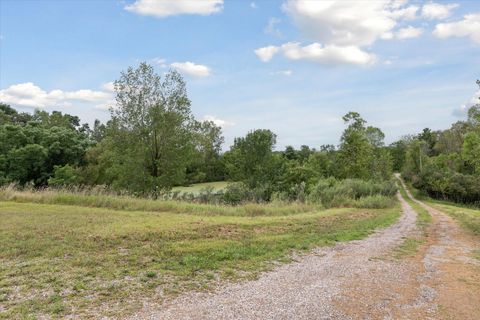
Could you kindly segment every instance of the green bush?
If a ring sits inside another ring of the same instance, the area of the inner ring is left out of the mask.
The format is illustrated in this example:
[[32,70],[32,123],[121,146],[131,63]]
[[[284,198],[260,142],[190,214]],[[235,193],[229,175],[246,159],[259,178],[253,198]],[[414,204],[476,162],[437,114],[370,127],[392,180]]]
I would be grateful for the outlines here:
[[372,208],[379,206],[383,207],[391,205],[391,201],[387,203],[386,199],[390,199],[397,193],[397,188],[394,181],[368,181],[357,179],[353,179],[337,180],[333,178],[319,180],[317,184],[313,188],[308,197],[308,200],[313,203],[320,203],[326,207],[356,206],[356,202],[362,206],[369,207],[370,202]]

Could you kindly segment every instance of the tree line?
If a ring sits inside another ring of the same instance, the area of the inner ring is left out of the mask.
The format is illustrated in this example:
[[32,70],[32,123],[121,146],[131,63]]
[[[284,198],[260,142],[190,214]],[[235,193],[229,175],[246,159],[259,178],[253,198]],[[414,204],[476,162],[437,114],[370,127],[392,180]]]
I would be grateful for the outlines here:
[[[228,151],[222,153],[223,136],[221,128],[210,121],[199,121],[193,117],[184,79],[177,71],[170,71],[163,76],[158,75],[150,65],[142,62],[137,68],[129,67],[114,83],[116,95],[116,106],[110,109],[111,119],[105,123],[95,122],[93,128],[81,123],[78,117],[55,111],[51,113],[36,110],[33,114],[19,112],[5,104],[0,104],[0,184],[14,183],[36,187],[81,185],[85,186],[104,185],[114,190],[126,190],[137,195],[155,195],[169,190],[175,186],[203,182],[228,180],[235,183],[226,188],[232,198],[268,201],[275,197],[284,200],[302,200],[314,192],[324,194],[326,189],[345,179],[382,182],[390,180],[394,170],[403,172],[418,188],[423,189],[435,196],[439,190],[430,187],[439,166],[448,167],[449,179],[458,180],[458,174],[477,181],[480,171],[478,157],[478,108],[473,108],[467,122],[461,122],[442,132],[432,132],[426,129],[421,135],[408,137],[386,147],[383,133],[379,128],[370,126],[357,112],[350,112],[343,117],[345,128],[338,146],[324,145],[317,149],[305,145],[298,149],[288,146],[283,150],[275,150],[277,136],[272,131],[265,129],[254,130],[236,139]],[[359,183],[346,184],[350,188],[366,188]]]
[[[480,103],[469,108],[466,121],[459,121],[453,124],[449,129],[434,131],[427,128],[415,135],[407,136],[391,145],[391,150],[394,160],[394,168],[402,172],[404,177],[415,187],[431,197],[442,200],[446,200],[479,206],[480,202]],[[480,87],[480,80],[476,82]]]

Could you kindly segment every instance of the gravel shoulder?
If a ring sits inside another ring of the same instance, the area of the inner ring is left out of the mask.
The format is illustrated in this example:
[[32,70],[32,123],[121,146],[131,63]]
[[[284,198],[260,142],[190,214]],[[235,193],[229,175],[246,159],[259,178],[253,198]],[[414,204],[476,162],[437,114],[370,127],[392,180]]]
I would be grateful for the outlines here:
[[[367,238],[326,248],[319,248],[306,255],[297,258],[295,262],[280,266],[260,276],[257,280],[222,286],[212,292],[190,292],[158,305],[147,305],[130,319],[365,319],[451,319],[478,319],[480,300],[480,262],[472,257],[473,250],[478,249],[478,240],[467,234],[448,216],[420,202],[433,215],[433,222],[424,236],[416,226],[416,213],[399,193],[403,214],[395,224],[383,230],[379,230]],[[413,256],[399,259],[392,254],[407,238],[425,236],[424,243]]]

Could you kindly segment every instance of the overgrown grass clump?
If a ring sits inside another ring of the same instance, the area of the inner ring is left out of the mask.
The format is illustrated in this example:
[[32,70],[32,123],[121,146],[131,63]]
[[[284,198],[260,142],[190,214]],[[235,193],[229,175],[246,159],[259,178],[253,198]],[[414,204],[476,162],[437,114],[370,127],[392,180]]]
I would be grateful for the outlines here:
[[[207,288],[218,280],[227,279],[250,278],[271,267],[268,261],[288,259],[290,250],[307,250],[315,246],[363,238],[376,229],[390,225],[398,218],[400,211],[398,205],[388,209],[366,209],[344,208],[321,210],[285,209],[279,213],[275,211],[282,208],[265,205],[265,211],[258,205],[231,207],[220,207],[180,203],[172,203],[167,206],[160,201],[109,196],[84,195],[76,197],[72,194],[53,192],[22,192],[3,189],[1,198],[13,201],[0,201],[0,318],[62,318],[72,316],[78,318],[97,318],[105,316],[120,318],[139,308],[146,299],[153,297],[158,300],[187,290]],[[146,207],[157,210],[144,211]],[[116,207],[129,210],[110,209]]]
[[309,202],[314,203],[319,203],[328,208],[335,207],[348,207],[348,206],[364,208],[384,208],[391,207],[395,201],[394,197],[397,191],[394,181],[368,181],[357,179],[349,179],[339,180],[332,178],[320,180],[313,188],[308,197]]
[[126,195],[118,195],[112,194],[101,189],[87,189],[80,191],[65,189],[43,189],[37,190],[33,189],[23,190],[18,190],[14,187],[7,186],[0,188],[0,200],[22,202],[31,202],[45,204],[51,204],[72,205],[132,211],[143,211],[166,212],[183,213],[203,215],[253,216],[268,215],[287,215],[314,211],[322,207],[314,204],[274,202],[266,204],[250,203],[240,206],[232,206],[208,204],[171,200],[158,200],[147,198],[139,198]]

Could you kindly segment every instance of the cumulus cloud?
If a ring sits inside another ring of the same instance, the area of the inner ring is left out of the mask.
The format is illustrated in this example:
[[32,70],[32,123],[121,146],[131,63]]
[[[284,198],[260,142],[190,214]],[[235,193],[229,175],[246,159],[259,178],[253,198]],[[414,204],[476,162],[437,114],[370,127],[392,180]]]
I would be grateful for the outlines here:
[[191,76],[198,77],[206,77],[210,75],[210,70],[207,66],[193,63],[193,62],[188,61],[186,62],[175,62],[171,64],[171,67],[175,68],[181,72]]
[[186,14],[191,14],[208,15],[222,11],[223,7],[223,0],[177,0],[173,1],[167,0],[136,0],[135,2],[129,5],[125,6],[125,10],[142,15],[148,15],[162,18],[175,15]]
[[303,59],[328,64],[344,64],[367,65],[372,64],[377,60],[375,54],[367,52],[368,48],[378,40],[403,39],[418,37],[424,31],[420,28],[409,27],[397,29],[400,21],[414,20],[420,7],[413,5],[408,5],[408,1],[394,0],[360,1],[347,0],[325,1],[297,0],[287,0],[282,8],[292,19],[297,28],[308,38],[313,40],[311,44],[302,46],[299,42],[289,42],[279,46],[268,46],[254,50],[262,62],[269,62],[275,54],[282,52],[286,58],[293,60]]
[[301,60],[303,59],[318,62],[324,64],[347,64],[364,65],[373,64],[376,60],[375,55],[366,52],[355,46],[344,46],[328,45],[324,46],[319,43],[314,43],[304,46],[297,42],[288,42],[279,47],[271,46],[258,49],[255,51],[262,61],[266,62],[270,60],[276,52],[281,52],[287,59],[294,60]]
[[340,64],[344,63],[349,64],[365,65],[374,63],[376,59],[374,55],[368,53],[355,46],[341,46],[331,45],[323,46],[317,42],[303,47],[298,43],[290,42],[280,46],[285,57],[292,60],[296,60],[305,59],[327,64]]
[[430,2],[422,6],[422,17],[423,17],[430,20],[442,20],[447,18],[451,15],[451,11],[455,8],[458,7],[458,4],[441,4],[433,2]]
[[399,19],[413,19],[418,8],[414,6],[407,7],[403,4],[396,1],[387,0],[371,1],[319,1],[297,0],[288,0],[283,7],[286,12],[292,17],[295,24],[303,33],[314,40],[322,43],[331,44],[342,46],[367,46],[372,44],[379,39],[393,30]]
[[407,39],[419,37],[423,32],[423,29],[421,28],[416,28],[411,26],[407,26],[409,27],[399,29],[395,34],[396,38],[401,39]]
[[453,115],[457,117],[461,117],[462,118],[466,116],[468,112],[469,109],[473,106],[477,104],[480,104],[480,90],[478,90],[470,100],[453,111]]
[[101,88],[104,90],[104,91],[113,93],[114,91],[114,82],[109,82],[102,84]]
[[442,39],[446,38],[455,37],[469,37],[474,43],[480,44],[480,13],[476,13],[474,14],[469,14],[464,16],[462,20],[454,22],[437,24],[433,33],[437,37]]
[[19,106],[39,108],[44,108],[48,106],[70,106],[74,101],[87,102],[100,102],[112,99],[112,93],[107,91],[96,91],[88,89],[84,89],[75,91],[65,91],[57,89],[49,91],[45,91],[38,86],[31,82],[27,82],[14,85],[0,91],[0,101],[5,103]]
[[204,121],[210,121],[214,123],[215,123],[215,125],[219,126],[223,128],[224,128],[235,125],[234,124],[234,123],[217,117],[212,115],[205,115],[203,118]]
[[267,62],[272,59],[272,58],[279,50],[279,48],[275,46],[269,46],[265,47],[259,48],[254,51],[261,61],[266,62]]

